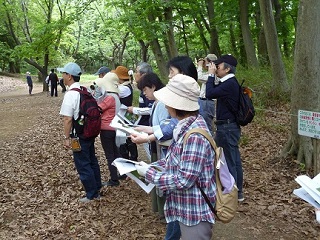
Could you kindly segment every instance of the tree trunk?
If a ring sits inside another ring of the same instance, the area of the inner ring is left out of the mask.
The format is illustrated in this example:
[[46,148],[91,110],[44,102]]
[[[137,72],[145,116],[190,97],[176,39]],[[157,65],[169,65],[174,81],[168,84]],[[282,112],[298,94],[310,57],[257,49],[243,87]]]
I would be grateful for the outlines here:
[[263,21],[264,32],[265,34],[267,46],[273,77],[273,91],[279,94],[284,93],[288,93],[290,89],[288,83],[284,65],[281,55],[278,39],[274,18],[272,10],[271,0],[259,0],[261,13]]
[[209,25],[210,43],[210,47],[209,49],[210,53],[213,53],[219,56],[221,53],[219,44],[218,39],[218,34],[217,30],[215,26],[214,19],[214,1],[212,0],[206,0],[208,15]]
[[248,4],[249,6],[248,0],[239,0],[240,12],[240,22],[243,40],[246,53],[248,66],[251,67],[257,68],[259,66],[255,51],[255,46],[252,37],[250,29],[248,15],[249,17],[248,8]]
[[320,173],[320,140],[298,135],[298,121],[297,116],[298,110],[305,110],[315,112],[320,112],[320,99],[319,95],[320,89],[320,46],[319,42],[320,34],[320,26],[314,23],[320,22],[320,17],[319,13],[320,9],[320,0],[301,0],[299,8],[294,61],[294,71],[293,75],[291,99],[292,122],[291,135],[287,143],[282,152],[283,157],[289,154],[297,155],[298,162],[304,163],[307,169],[313,168],[315,174]]
[[148,50],[149,45],[144,43],[144,41],[140,39],[141,40],[138,40],[139,43],[141,47],[141,60],[144,62],[148,62],[147,56]]
[[151,41],[151,45],[150,45],[156,60],[158,69],[160,73],[160,78],[163,79],[167,79],[168,74],[168,70],[166,67],[166,62],[162,53],[160,44],[159,43],[157,39],[154,39]]
[[173,18],[172,7],[168,7],[164,9],[164,14],[165,20],[168,24],[168,28],[166,33],[168,44],[169,55],[169,59],[178,56],[178,52],[175,41],[174,35],[173,22]]

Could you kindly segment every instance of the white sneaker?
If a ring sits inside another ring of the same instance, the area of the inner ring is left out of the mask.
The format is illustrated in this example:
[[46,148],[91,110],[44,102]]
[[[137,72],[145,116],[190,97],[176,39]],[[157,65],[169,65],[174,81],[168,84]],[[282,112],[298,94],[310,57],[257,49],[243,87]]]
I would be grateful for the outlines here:
[[99,200],[100,199],[100,195],[97,195],[99,196],[93,199],[89,199],[86,197],[80,198],[79,201],[83,203],[86,203],[91,201],[92,200]]
[[80,198],[79,201],[83,203],[86,203],[92,201],[86,197],[82,197],[84,198]]

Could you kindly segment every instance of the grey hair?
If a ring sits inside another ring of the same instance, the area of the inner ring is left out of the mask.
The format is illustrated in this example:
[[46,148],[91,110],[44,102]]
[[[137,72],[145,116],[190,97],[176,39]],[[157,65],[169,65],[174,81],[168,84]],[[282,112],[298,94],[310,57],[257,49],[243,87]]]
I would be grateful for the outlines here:
[[152,68],[148,63],[144,62],[140,62],[137,66],[138,69],[139,67],[139,72],[141,75],[146,73],[150,73],[153,72]]
[[224,66],[224,69],[229,68],[230,69],[229,73],[231,73],[235,74],[236,72],[236,67],[233,66],[227,63],[223,62]]

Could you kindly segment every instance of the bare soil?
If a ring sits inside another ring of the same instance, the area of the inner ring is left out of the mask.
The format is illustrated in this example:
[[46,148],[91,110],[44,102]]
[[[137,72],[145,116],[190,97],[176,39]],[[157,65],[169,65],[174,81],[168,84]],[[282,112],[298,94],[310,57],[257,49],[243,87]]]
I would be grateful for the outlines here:
[[[164,239],[165,226],[151,210],[150,197],[133,182],[129,180],[122,181],[119,187],[102,189],[102,199],[81,205],[78,200],[84,193],[73,163],[71,152],[64,150],[62,144],[62,123],[59,115],[59,111],[63,96],[60,88],[59,97],[49,97],[42,90],[42,84],[35,83],[34,94],[29,97],[26,83],[16,78],[0,76],[0,220],[0,239],[127,239]],[[241,150],[244,172],[244,187],[245,201],[240,204],[238,214],[230,224],[215,223],[213,239],[229,240],[234,239],[298,239],[320,239],[320,225],[316,222],[313,208],[292,195],[292,190],[298,187],[294,180],[297,175],[305,173],[294,163],[294,159],[278,159],[277,155],[286,142],[290,127],[290,119],[289,115],[264,112],[264,117],[257,118],[252,124],[243,128]],[[106,161],[98,138],[96,144],[98,158],[100,162],[103,181],[108,179],[108,171]],[[289,112],[287,106],[280,106],[272,109],[277,112]],[[140,160],[145,159],[143,149],[139,148]]]

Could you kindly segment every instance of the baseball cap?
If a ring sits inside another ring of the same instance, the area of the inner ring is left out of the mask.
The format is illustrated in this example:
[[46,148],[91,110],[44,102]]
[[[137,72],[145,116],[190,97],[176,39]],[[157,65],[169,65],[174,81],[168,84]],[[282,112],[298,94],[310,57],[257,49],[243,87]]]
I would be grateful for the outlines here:
[[100,67],[98,71],[95,73],[94,74],[94,75],[98,75],[103,73],[107,73],[111,71],[110,70],[108,67],[104,66],[103,66],[101,67]]
[[65,65],[65,66],[61,68],[57,68],[58,71],[60,72],[64,72],[70,74],[70,75],[79,77],[82,74],[81,69],[78,64],[71,62],[70,62]]
[[223,55],[218,59],[213,62],[217,65],[218,64],[219,64],[223,62],[235,67],[237,66],[237,60],[230,54],[226,54],[228,55]]

